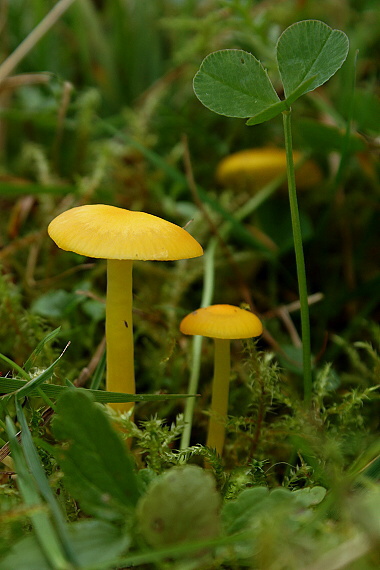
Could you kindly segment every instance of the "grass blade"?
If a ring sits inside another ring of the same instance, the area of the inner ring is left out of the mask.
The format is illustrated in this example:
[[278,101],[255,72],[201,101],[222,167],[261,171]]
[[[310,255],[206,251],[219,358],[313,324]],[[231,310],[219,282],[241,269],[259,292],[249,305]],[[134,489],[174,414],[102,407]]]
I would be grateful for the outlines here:
[[[71,389],[84,390],[90,392],[98,403],[114,403],[152,401],[157,401],[181,398],[196,397],[196,394],[130,394],[115,392],[109,392],[101,390],[96,390],[80,388],[73,388],[70,386],[65,386],[50,384],[44,384],[30,388],[30,382],[26,382],[22,380],[10,378],[0,378],[0,393],[10,395],[16,391],[19,399],[20,392],[24,396],[38,396],[38,388],[50,398],[56,398],[66,391]],[[23,390],[28,387],[27,393]]]
[[43,349],[46,344],[51,341],[58,336],[61,330],[61,327],[59,327],[47,334],[40,342],[34,350],[24,365],[24,370],[28,373],[33,365],[36,359]]
[[19,400],[15,400],[17,416],[22,432],[21,446],[23,450],[26,462],[38,488],[40,493],[45,500],[49,507],[52,518],[54,521],[57,532],[66,555],[72,564],[77,564],[76,557],[68,534],[65,520],[60,508],[50,487],[43,468],[37,451],[33,442],[29,428]]
[[45,507],[40,497],[30,473],[21,447],[17,440],[16,429],[9,415],[6,419],[7,432],[9,438],[12,457],[14,461],[17,474],[17,484],[24,502],[26,506],[35,508],[35,512],[31,513],[30,516],[38,541],[48,561],[53,569],[58,570],[64,570],[68,568],[68,563],[64,555],[53,526],[45,510]]

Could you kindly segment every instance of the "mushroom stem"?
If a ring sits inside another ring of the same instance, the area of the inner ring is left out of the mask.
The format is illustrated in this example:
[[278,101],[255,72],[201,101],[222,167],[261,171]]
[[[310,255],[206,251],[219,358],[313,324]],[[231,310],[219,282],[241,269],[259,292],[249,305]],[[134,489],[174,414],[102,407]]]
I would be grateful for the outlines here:
[[[132,260],[107,260],[107,286],[106,319],[107,364],[106,383],[107,391],[114,391],[135,394],[134,359],[132,304]],[[134,403],[109,404],[116,410],[123,412],[129,411],[133,407]]]
[[222,455],[225,437],[225,423],[227,419],[230,372],[230,339],[218,339],[214,338],[214,376],[212,389],[211,412],[207,441],[207,446],[215,449],[218,454]]

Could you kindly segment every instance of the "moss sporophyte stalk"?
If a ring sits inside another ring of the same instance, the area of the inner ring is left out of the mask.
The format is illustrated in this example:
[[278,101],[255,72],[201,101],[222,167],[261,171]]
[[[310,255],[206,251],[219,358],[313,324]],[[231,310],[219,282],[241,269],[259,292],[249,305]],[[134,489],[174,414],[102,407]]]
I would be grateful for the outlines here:
[[[132,271],[133,261],[140,260],[171,261],[197,257],[203,254],[202,247],[187,231],[172,223],[147,213],[127,210],[107,205],[87,205],[74,208],[59,215],[49,224],[48,231],[50,236],[60,248],[90,257],[107,259],[106,339],[107,347],[107,367],[106,386],[108,391],[135,394],[134,355],[132,305]],[[109,404],[119,412],[129,411],[134,404]]]
[[341,31],[332,29],[324,23],[316,20],[306,20],[292,25],[281,34],[276,45],[276,54],[279,75],[282,81],[285,98],[281,100],[277,94],[264,67],[252,54],[238,49],[228,49],[212,53],[204,59],[194,79],[194,91],[201,102],[212,111],[230,117],[247,118],[247,125],[253,126],[273,118],[282,112],[283,120],[288,187],[301,313],[303,362],[304,398],[307,404],[311,401],[312,381],[310,330],[306,276],[300,221],[297,199],[291,132],[291,106],[302,95],[324,84],[343,64],[348,54],[349,44],[347,36]]

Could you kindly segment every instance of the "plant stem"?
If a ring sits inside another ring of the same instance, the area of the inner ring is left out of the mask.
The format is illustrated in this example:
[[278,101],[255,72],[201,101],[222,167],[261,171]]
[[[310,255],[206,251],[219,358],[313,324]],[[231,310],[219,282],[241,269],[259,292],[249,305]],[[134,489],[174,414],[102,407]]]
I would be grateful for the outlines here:
[[[204,257],[204,265],[205,263],[203,290],[201,303],[201,307],[205,307],[211,304],[214,290],[214,259],[217,242],[217,238],[212,238]],[[192,363],[188,391],[189,394],[196,394],[198,390],[199,379],[200,371],[202,343],[203,337],[196,335],[193,340],[192,349]],[[188,447],[190,443],[192,424],[195,405],[195,398],[188,398],[185,403],[184,418],[184,428],[181,439],[180,448],[182,450]]]
[[53,8],[19,45],[1,65],[0,68],[0,83],[8,76],[23,59],[34,47],[59,19],[64,12],[71,6],[75,0],[59,0]]
[[9,416],[6,416],[6,423],[12,457],[14,461],[17,474],[17,484],[26,509],[30,509],[30,518],[40,547],[46,558],[50,568],[57,570],[64,570],[71,567],[63,551],[62,545],[57,535],[56,530],[45,509],[46,505],[42,501],[35,483],[32,478],[20,443],[17,438],[16,428]]
[[231,366],[230,361],[230,340],[226,339],[214,339],[215,348],[214,357],[214,375],[212,389],[211,414],[209,425],[207,441],[207,446],[215,449],[218,454],[222,455],[225,437],[225,424],[227,417],[229,392],[230,370]]
[[291,125],[291,109],[283,112],[283,119],[287,165],[287,170],[289,197],[294,246],[296,260],[297,274],[299,292],[301,319],[301,331],[302,337],[303,359],[304,399],[308,405],[311,399],[312,384],[311,365],[310,328],[308,299],[306,275],[302,238],[295,179],[295,175],[293,157]]
[[[132,268],[133,262],[129,260],[107,260],[107,286],[106,319],[107,364],[106,383],[107,391],[122,392],[135,395],[134,359],[132,304]],[[110,405],[113,409],[123,412],[128,411],[133,407],[134,403],[119,403]]]

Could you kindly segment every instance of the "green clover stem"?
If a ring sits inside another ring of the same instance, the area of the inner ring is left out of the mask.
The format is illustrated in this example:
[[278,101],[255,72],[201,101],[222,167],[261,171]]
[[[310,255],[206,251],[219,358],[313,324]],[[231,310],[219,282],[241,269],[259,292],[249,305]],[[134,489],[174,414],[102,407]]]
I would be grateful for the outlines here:
[[299,291],[301,318],[301,331],[302,337],[303,359],[304,399],[306,403],[310,403],[312,387],[311,360],[310,325],[306,275],[300,220],[295,180],[295,174],[293,158],[291,122],[291,109],[283,112],[283,120],[285,140],[285,145],[287,161],[287,174],[292,227],[297,271],[297,275]]

